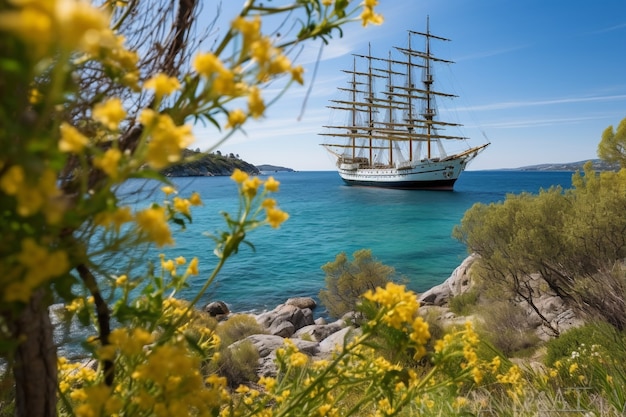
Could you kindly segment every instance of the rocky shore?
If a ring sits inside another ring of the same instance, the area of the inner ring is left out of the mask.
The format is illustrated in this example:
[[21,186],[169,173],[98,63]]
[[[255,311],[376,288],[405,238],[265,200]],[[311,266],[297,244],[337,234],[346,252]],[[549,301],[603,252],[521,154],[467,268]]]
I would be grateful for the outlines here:
[[[249,341],[256,349],[260,358],[257,372],[258,376],[274,376],[277,370],[275,364],[276,350],[284,345],[284,340],[288,338],[303,352],[314,358],[327,358],[337,346],[342,346],[346,338],[358,334],[359,328],[353,325],[354,313],[348,313],[340,319],[330,322],[321,317],[315,318],[316,301],[310,297],[298,297],[288,299],[273,309],[256,314],[245,312],[231,312],[225,301],[214,301],[201,309],[219,321],[229,320],[235,316],[244,314],[253,317],[262,330],[232,344],[228,349],[236,349],[239,344]],[[421,315],[443,329],[455,325],[462,325],[465,321],[470,320],[476,323],[483,319],[479,316],[458,316],[450,308],[450,299],[472,290],[474,284],[470,272],[477,258],[474,254],[466,258],[444,282],[418,295]],[[524,316],[516,329],[522,332],[534,333],[539,340],[548,340],[555,334],[546,330],[545,323],[539,319],[538,312],[550,322],[550,326],[561,331],[583,324],[583,320],[558,297],[543,295],[534,301],[539,312],[522,303],[517,303]],[[85,335],[85,329],[77,321],[65,322],[61,319],[62,304],[51,311],[51,317],[55,331],[55,342],[59,348],[59,355],[78,360],[82,357],[80,352],[71,352],[72,346],[78,346]],[[503,300],[482,300],[489,305]]]
[[[275,358],[277,349],[283,346],[285,338],[289,338],[301,351],[315,358],[327,358],[337,346],[342,346],[345,338],[358,333],[359,329],[353,326],[350,313],[338,320],[329,323],[323,318],[314,319],[313,310],[317,307],[314,298],[299,297],[290,299],[270,310],[253,316],[266,332],[259,334],[255,334],[237,342],[231,346],[233,348],[247,340],[253,344],[259,354],[260,360],[258,371],[258,376],[276,376]],[[435,317],[437,324],[444,328],[451,325],[463,323],[467,320],[480,320],[480,317],[457,317],[448,306],[449,300],[470,290],[472,286],[470,269],[478,257],[471,255],[458,267],[446,281],[419,295],[420,309],[423,316]],[[543,296],[536,303],[542,315],[550,320],[552,326],[564,330],[582,324],[582,320],[557,297]],[[533,329],[539,339],[546,340],[553,336],[544,330],[541,320],[537,319],[537,314],[530,307],[521,305],[526,311],[528,328]],[[248,313],[231,313],[225,302],[219,301],[206,305],[203,310],[220,320],[227,320],[235,314],[250,314]]]

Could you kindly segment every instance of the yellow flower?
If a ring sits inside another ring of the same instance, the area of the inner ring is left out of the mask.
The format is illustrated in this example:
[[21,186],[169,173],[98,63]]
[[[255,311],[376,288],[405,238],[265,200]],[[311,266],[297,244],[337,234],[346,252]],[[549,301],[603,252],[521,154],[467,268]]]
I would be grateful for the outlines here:
[[176,273],[176,266],[173,260],[169,259],[171,260],[163,261],[162,260],[161,265],[164,270],[169,272],[173,275],[177,274]]
[[199,206],[203,204],[199,193],[195,192],[190,196],[189,200],[192,206]]
[[281,74],[286,72],[291,69],[291,63],[289,59],[281,54],[276,56],[270,61],[269,70],[269,74]]
[[191,214],[190,209],[190,205],[191,205],[189,200],[178,197],[173,198],[173,202],[175,210],[185,215],[190,216]]
[[271,198],[265,198],[261,204],[262,207],[266,209],[273,208],[277,206],[276,200],[275,200]]
[[109,148],[103,155],[95,158],[93,162],[95,166],[103,171],[112,179],[116,179],[119,175],[118,170],[119,166],[119,162],[123,154],[116,148]]
[[251,45],[251,54],[253,59],[257,61],[260,66],[264,66],[270,61],[273,48],[270,39],[266,37],[262,37],[255,41]]
[[40,103],[41,102],[43,98],[43,94],[38,90],[34,88],[30,90],[29,103],[34,104]]
[[176,193],[176,191],[174,187],[169,186],[165,186],[161,188],[161,191],[165,193],[166,197],[167,196],[171,194]]
[[274,179],[275,178],[270,176],[266,181],[264,186],[267,191],[272,192],[278,192],[279,188],[280,182]]
[[275,378],[264,376],[263,376],[259,379],[258,383],[262,386],[264,386],[267,391],[271,392],[276,386],[277,382]]
[[144,125],[149,126],[150,132],[150,139],[146,158],[148,163],[155,169],[161,169],[180,160],[182,150],[192,143],[195,140],[192,133],[192,129],[190,125],[177,126],[169,115],[159,115],[149,112],[142,112],[140,120]]
[[195,256],[189,264],[186,273],[189,275],[197,275],[199,274],[198,267],[198,258],[196,257]]
[[121,286],[128,282],[127,275],[121,275],[115,279],[115,285],[117,286]]
[[117,130],[120,123],[126,117],[126,113],[119,98],[113,98],[101,103],[96,104],[93,109],[93,118],[111,130]]
[[22,187],[24,182],[25,177],[23,168],[19,165],[13,165],[8,169],[0,179],[0,189],[8,195],[13,195],[17,194]]
[[239,31],[243,35],[244,39],[244,44],[247,46],[253,41],[260,37],[261,23],[261,19],[259,15],[256,15],[253,20],[247,20],[242,17],[238,17],[234,19],[231,25],[232,28]]
[[501,365],[501,360],[499,356],[494,356],[492,360],[489,365],[493,373],[497,372]]
[[167,76],[166,74],[160,73],[145,82],[144,88],[154,90],[157,98],[160,98],[165,95],[168,95],[180,89],[181,85],[177,78]]
[[200,74],[206,77],[209,77],[216,73],[223,72],[225,71],[224,67],[222,63],[219,58],[212,53],[201,53],[196,55],[192,64],[194,69]]
[[158,113],[151,109],[143,109],[140,113],[138,119],[139,122],[143,125],[147,127],[151,127],[157,123],[158,121]]
[[244,111],[240,109],[234,109],[228,113],[228,121],[225,127],[228,128],[234,128],[239,126],[244,123],[247,117]]
[[277,228],[290,217],[286,212],[276,208],[270,208],[266,210],[267,216],[267,221],[273,228]]
[[242,191],[248,198],[252,199],[257,193],[257,191],[262,182],[257,176],[246,179],[243,183],[242,186]]
[[389,282],[384,289],[379,287],[374,293],[370,290],[365,293],[364,297],[369,300],[380,304],[386,312],[383,317],[383,322],[388,326],[400,329],[406,323],[411,323],[417,313],[419,306],[416,295],[410,291],[406,291],[405,286]]
[[362,13],[361,13],[360,17],[362,21],[362,26],[366,26],[371,23],[372,24],[378,25],[382,24],[384,19],[381,15],[375,13],[373,9],[378,4],[378,0],[365,0]]
[[248,179],[249,175],[246,173],[237,168],[233,171],[233,172],[230,178],[234,181],[241,184],[242,183],[246,180]]
[[186,263],[186,259],[182,256],[180,256],[175,259],[177,265],[184,265]]
[[414,357],[417,361],[426,354],[426,350],[424,346],[428,341],[431,337],[428,323],[424,321],[423,317],[416,317],[412,324],[412,331],[410,335],[410,339],[418,345],[415,352]]
[[146,234],[148,238],[157,244],[157,246],[161,246],[174,243],[167,221],[165,210],[161,207],[151,207],[136,214],[136,220],[140,231]]
[[260,89],[257,87],[252,87],[248,99],[248,104],[250,113],[254,118],[258,118],[263,115],[265,109],[265,105],[260,93]]
[[304,79],[303,76],[304,72],[304,68],[302,66],[298,66],[291,69],[291,73],[292,79],[301,85],[305,84],[304,83]]
[[228,96],[235,97],[244,94],[245,90],[245,86],[241,83],[236,82],[236,76],[235,72],[227,71],[225,70],[221,72],[214,78],[212,86],[212,92],[217,95]]
[[299,352],[294,352],[290,357],[290,365],[294,367],[301,367],[305,366],[308,362],[308,357],[306,354]]
[[322,417],[326,416],[329,411],[332,407],[332,405],[328,404],[323,404],[318,408],[318,412],[321,417]]
[[572,363],[569,368],[569,374],[572,375],[577,371],[579,367],[578,363]]
[[80,153],[89,142],[88,138],[82,134],[77,129],[65,122],[63,122],[60,127],[61,138],[59,142],[59,150],[62,152]]

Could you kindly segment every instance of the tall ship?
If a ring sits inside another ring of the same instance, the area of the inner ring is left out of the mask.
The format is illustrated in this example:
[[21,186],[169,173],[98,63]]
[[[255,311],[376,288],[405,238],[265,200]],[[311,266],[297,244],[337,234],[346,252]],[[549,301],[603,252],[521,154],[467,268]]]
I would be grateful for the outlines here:
[[[446,132],[453,129],[458,131],[461,124],[439,120],[436,100],[448,100],[457,96],[437,90],[433,69],[436,64],[450,64],[454,62],[433,56],[430,43],[450,40],[431,34],[428,19],[425,32],[408,31],[408,47],[393,47],[386,57],[373,57],[370,49],[367,55],[353,54],[353,69],[342,71],[349,75],[348,86],[338,88],[348,98],[333,100],[328,107],[348,116],[344,125],[323,126],[326,130],[320,134],[334,139],[322,145],[335,157],[339,175],[349,185],[410,189],[452,190],[456,181],[467,166],[489,143],[471,147],[467,145],[467,138]],[[414,49],[411,44],[419,39],[423,41],[424,49]],[[453,143],[464,147],[452,152],[446,151]],[[376,83],[383,87],[377,90]],[[392,50],[397,57],[392,57]]]

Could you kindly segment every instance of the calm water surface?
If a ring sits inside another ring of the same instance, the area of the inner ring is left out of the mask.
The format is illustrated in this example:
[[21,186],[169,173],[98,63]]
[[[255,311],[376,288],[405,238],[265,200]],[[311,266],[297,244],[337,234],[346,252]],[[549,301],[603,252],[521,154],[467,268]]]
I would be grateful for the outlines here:
[[[465,247],[451,237],[452,230],[460,221],[465,211],[477,202],[489,203],[503,200],[507,193],[532,192],[555,185],[570,187],[572,172],[466,171],[458,181],[454,192],[394,190],[345,186],[335,171],[316,172],[272,173],[282,183],[276,198],[281,208],[289,213],[290,219],[278,229],[264,228],[249,233],[248,240],[254,244],[255,250],[244,246],[228,263],[203,303],[218,299],[227,302],[233,311],[259,311],[272,308],[292,296],[316,296],[325,283],[321,266],[333,260],[338,253],[345,252],[350,255],[356,250],[368,248],[379,261],[395,268],[398,274],[408,278],[408,287],[419,293],[445,280],[467,255]],[[204,232],[214,233],[224,225],[221,211],[235,212],[237,202],[236,185],[227,177],[174,178],[184,196],[195,190],[203,196],[204,206],[194,211],[194,222],[189,228],[176,236],[176,248],[164,251],[169,256],[200,257],[201,277],[195,279],[185,296],[189,296],[202,285],[216,261],[213,251],[214,243]],[[158,251],[151,251],[140,257],[157,260]],[[120,273],[127,267],[118,258]],[[130,183],[128,189],[136,189],[141,183]]]

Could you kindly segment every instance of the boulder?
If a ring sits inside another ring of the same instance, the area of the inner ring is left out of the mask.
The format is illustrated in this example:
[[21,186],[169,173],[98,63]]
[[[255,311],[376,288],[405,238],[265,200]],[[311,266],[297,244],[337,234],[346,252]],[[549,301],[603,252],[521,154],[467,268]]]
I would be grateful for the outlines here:
[[278,335],[285,337],[290,337],[296,331],[305,326],[314,324],[313,314],[310,308],[306,308],[302,309],[294,305],[285,304],[281,304],[271,311],[262,313],[256,317],[257,322],[268,329],[271,334]]
[[[279,336],[273,335],[267,335],[260,334],[248,336],[244,340],[250,341],[254,345],[257,350],[259,354],[260,358],[265,358],[273,352],[284,344],[284,338]],[[235,343],[242,343],[239,341]]]
[[282,337],[283,338],[287,338],[291,336],[295,333],[295,326],[291,322],[284,320],[277,320],[272,323],[269,329],[270,334]]
[[[259,354],[259,365],[256,372],[258,376],[274,377],[277,375],[276,356],[276,350],[284,346],[285,338],[274,335],[251,335],[241,341],[235,343],[242,343],[245,339],[253,344]],[[291,339],[298,350],[310,356],[315,356],[319,354],[319,343],[296,339]]]
[[357,328],[351,327],[344,327],[344,328],[330,335],[320,342],[318,348],[320,356],[329,355],[335,350],[343,348],[346,338],[350,339],[357,335],[361,334],[361,330]]
[[203,311],[207,312],[210,316],[215,317],[222,317],[231,313],[229,309],[225,302],[221,301],[216,301],[208,304],[203,308]]
[[314,299],[310,297],[296,297],[292,298],[289,298],[285,303],[286,305],[290,305],[295,306],[301,309],[309,309],[314,310],[317,305]]
[[469,272],[474,262],[478,257],[478,255],[472,254],[465,259],[460,266],[455,269],[450,277],[441,284],[434,287],[421,294],[419,298],[420,304],[425,305],[429,305],[442,306],[447,304],[450,298],[465,293],[471,286],[471,280]]
[[334,322],[329,324],[314,324],[303,327],[296,332],[293,336],[297,338],[312,340],[318,342],[320,342],[335,333],[347,326],[347,324],[342,320],[338,320]]

